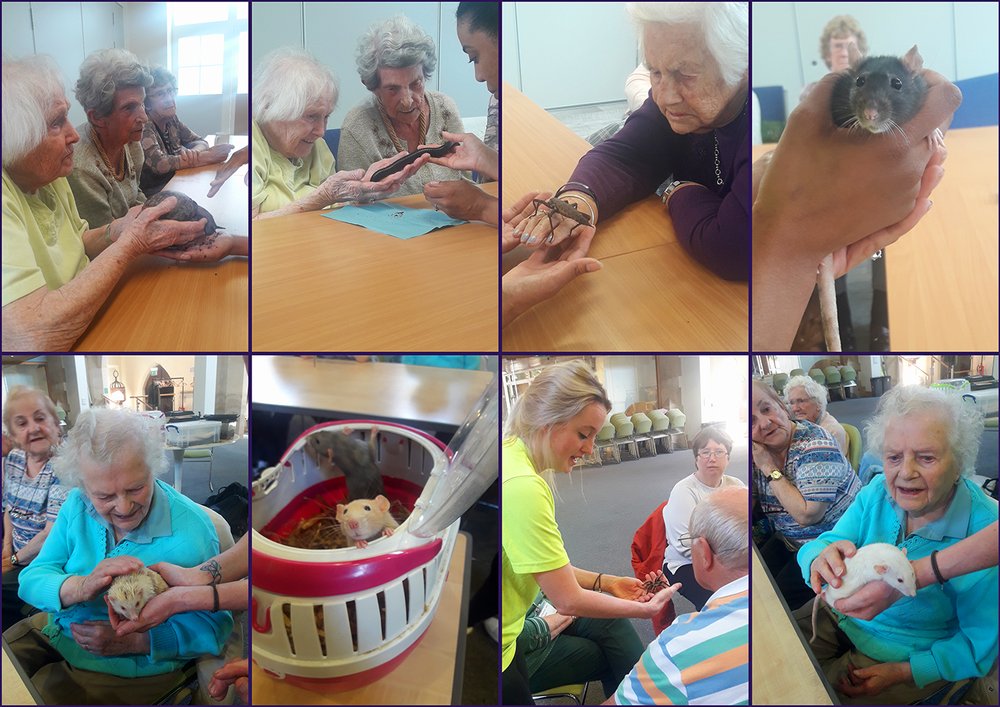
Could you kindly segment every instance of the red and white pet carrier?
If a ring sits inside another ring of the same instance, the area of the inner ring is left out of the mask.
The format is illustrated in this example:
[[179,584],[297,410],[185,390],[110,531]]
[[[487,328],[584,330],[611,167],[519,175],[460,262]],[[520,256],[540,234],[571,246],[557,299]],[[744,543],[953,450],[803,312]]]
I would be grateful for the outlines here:
[[281,678],[308,683],[315,680],[346,689],[371,682],[391,670],[416,644],[434,616],[458,530],[458,519],[432,537],[418,537],[406,531],[415,512],[392,535],[369,541],[368,547],[321,550],[295,548],[267,539],[259,530],[281,533],[317,511],[309,498],[320,498],[328,507],[346,498],[346,482],[338,470],[331,479],[303,449],[309,436],[325,430],[342,432],[345,427],[366,442],[376,428],[376,458],[388,496],[404,503],[412,512],[421,508],[449,463],[443,444],[420,431],[392,423],[355,421],[315,425],[297,439],[276,467],[268,469],[254,485],[253,503],[252,592],[253,659],[260,667]]

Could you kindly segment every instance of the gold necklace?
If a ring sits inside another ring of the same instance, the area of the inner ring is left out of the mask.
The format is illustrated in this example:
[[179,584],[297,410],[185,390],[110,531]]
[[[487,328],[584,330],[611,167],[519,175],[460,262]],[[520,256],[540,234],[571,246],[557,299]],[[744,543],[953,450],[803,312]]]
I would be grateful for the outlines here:
[[116,181],[123,181],[126,171],[126,149],[123,145],[119,167],[112,166],[110,159],[105,151],[96,131],[91,126],[91,137],[101,157]]
[[[376,99],[377,106],[384,125],[397,152],[409,152],[407,145],[403,145],[394,128],[381,100]],[[427,130],[427,120],[421,107],[418,119],[418,134],[419,132],[418,144],[426,144]],[[427,103],[429,114],[429,100]]]

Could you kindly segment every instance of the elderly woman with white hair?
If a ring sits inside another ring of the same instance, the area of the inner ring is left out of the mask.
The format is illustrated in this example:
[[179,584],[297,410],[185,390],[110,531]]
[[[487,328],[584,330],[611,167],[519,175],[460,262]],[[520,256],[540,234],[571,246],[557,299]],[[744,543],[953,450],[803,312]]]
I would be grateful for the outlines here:
[[[716,275],[728,280],[749,279],[751,183],[748,54],[748,4],[744,2],[626,2],[626,10],[639,27],[641,48],[652,85],[650,96],[615,135],[585,154],[565,184],[556,189],[554,196],[571,204],[591,219],[591,227],[577,228],[577,222],[556,216],[554,231],[545,207],[532,217],[531,201],[518,202],[528,207],[504,220],[513,227],[512,234],[528,247],[550,247],[573,235],[583,244],[595,234],[593,227],[635,202],[657,193],[658,186],[671,179],[662,196],[676,236],[689,255]],[[521,275],[519,267],[504,276],[505,294],[517,295],[513,280]],[[523,276],[536,275],[530,268]]]
[[125,215],[130,207],[143,204],[147,196],[138,188],[145,157],[141,143],[144,128],[148,120],[144,103],[146,89],[154,82],[148,70],[130,51],[112,48],[92,52],[83,62],[75,89],[76,98],[86,112],[87,122],[76,127],[81,139],[73,154],[73,171],[68,177],[81,216],[90,223],[105,224]]
[[793,416],[797,419],[804,420],[820,426],[831,434],[840,447],[841,451],[846,455],[848,446],[847,434],[845,429],[827,409],[828,395],[827,388],[808,376],[792,376],[787,382],[784,389],[785,399]]
[[[442,133],[465,133],[456,103],[446,95],[425,88],[437,64],[436,48],[432,38],[405,16],[399,15],[372,25],[359,40],[356,57],[357,69],[362,82],[372,95],[350,110],[344,120],[338,150],[338,158],[343,169],[367,169],[373,162],[405,152],[412,152],[422,145],[440,144],[446,140]],[[400,190],[400,194],[420,193],[427,182],[457,180],[462,173],[439,164],[430,164]]]
[[252,212],[254,218],[266,218],[322,209],[336,203],[353,201],[368,202],[390,195],[428,159],[424,156],[399,172],[378,182],[370,181],[371,174],[392,162],[393,157],[360,169],[336,172],[335,159],[324,139],[327,122],[337,103],[338,85],[334,74],[311,55],[301,50],[282,48],[267,55],[254,72],[252,138]]
[[146,563],[167,562],[189,567],[218,555],[220,540],[208,515],[198,505],[155,477],[168,467],[159,430],[154,422],[128,410],[92,409],[83,411],[56,457],[55,471],[63,482],[75,487],[68,496],[39,555],[21,574],[20,597],[45,611],[20,622],[3,633],[22,669],[48,704],[150,704],[180,682],[183,663],[199,655],[220,653],[234,625],[227,611],[194,611],[178,614],[150,630],[118,637],[110,622],[106,593],[114,578],[141,570]]
[[[839,587],[855,569],[846,569],[844,560],[866,544],[885,543],[903,549],[911,561],[929,557],[934,568],[936,554],[998,521],[997,505],[971,479],[983,430],[982,412],[953,392],[914,386],[900,386],[881,398],[875,417],[865,426],[870,450],[880,455],[885,467],[884,483],[872,483],[864,488],[834,527],[800,549],[797,559],[804,579],[817,594],[824,583]],[[813,651],[844,704],[865,703],[908,704],[920,701],[965,680],[986,675],[998,657],[998,571],[996,565],[946,579],[935,569],[939,582],[919,589],[913,597],[904,597],[868,621],[823,607]],[[798,617],[801,625],[809,623],[808,605]],[[948,695],[937,695],[930,704],[948,704]]]
[[4,323],[1,343],[6,351],[67,351],[85,330],[131,262],[142,255],[185,244],[203,233],[204,221],[189,223],[157,220],[177,204],[173,197],[145,211],[133,207],[123,218],[89,222],[82,218],[67,177],[74,169],[75,145],[82,139],[68,119],[69,106],[55,62],[43,55],[19,60],[4,59],[2,66],[3,240],[2,312]]

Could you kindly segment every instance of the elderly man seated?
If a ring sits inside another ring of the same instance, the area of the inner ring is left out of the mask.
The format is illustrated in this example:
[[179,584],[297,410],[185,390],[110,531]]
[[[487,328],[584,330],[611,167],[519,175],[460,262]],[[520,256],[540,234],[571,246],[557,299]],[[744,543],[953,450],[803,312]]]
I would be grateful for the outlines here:
[[747,570],[749,557],[748,492],[745,488],[728,487],[713,492],[696,505],[690,520],[691,551],[694,574],[699,584],[713,591],[702,611],[680,616],[652,642],[613,696],[603,704],[747,704],[749,699],[748,623],[749,619],[749,581]]

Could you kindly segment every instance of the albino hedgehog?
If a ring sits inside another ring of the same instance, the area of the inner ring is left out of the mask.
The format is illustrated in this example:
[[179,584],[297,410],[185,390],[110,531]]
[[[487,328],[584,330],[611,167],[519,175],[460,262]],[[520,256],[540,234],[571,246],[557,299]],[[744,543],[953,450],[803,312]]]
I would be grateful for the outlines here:
[[146,603],[155,596],[167,590],[169,586],[158,573],[147,567],[137,572],[116,577],[108,589],[108,598],[112,608],[122,619],[137,620]]

